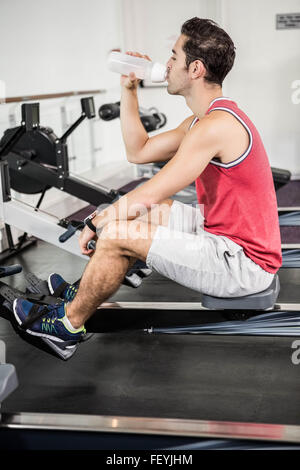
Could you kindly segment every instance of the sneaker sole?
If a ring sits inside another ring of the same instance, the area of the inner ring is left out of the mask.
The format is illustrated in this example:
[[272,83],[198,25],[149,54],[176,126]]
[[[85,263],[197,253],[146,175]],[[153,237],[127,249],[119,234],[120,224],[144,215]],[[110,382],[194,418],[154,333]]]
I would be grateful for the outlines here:
[[51,295],[55,294],[54,293],[54,288],[53,290],[50,280],[51,282],[51,276],[55,274],[56,273],[51,273],[48,278],[48,288],[50,292]]

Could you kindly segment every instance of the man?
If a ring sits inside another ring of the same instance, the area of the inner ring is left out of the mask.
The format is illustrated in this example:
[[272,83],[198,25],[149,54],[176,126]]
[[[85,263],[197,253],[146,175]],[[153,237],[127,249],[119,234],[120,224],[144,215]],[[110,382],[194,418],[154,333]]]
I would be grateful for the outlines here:
[[[80,283],[78,291],[56,274],[50,276],[48,282],[51,292],[61,291],[65,302],[60,306],[42,308],[20,298],[14,302],[14,312],[17,320],[30,334],[44,336],[68,346],[80,340],[85,330],[83,325],[99,306],[117,290],[130,266],[138,259],[145,261],[149,267],[177,282],[200,292],[220,297],[243,296],[265,290],[271,283],[274,275],[281,265],[281,247],[276,198],[270,165],[259,134],[250,120],[231,99],[223,97],[222,82],[234,64],[235,48],[229,35],[211,20],[193,18],[184,23],[167,65],[168,94],[183,96],[193,114],[174,129],[149,138],[139,118],[137,94],[138,81],[132,73],[129,77],[122,76],[121,125],[128,160],[136,164],[163,161],[168,162],[151,180],[124,196],[108,208],[90,218],[80,237],[80,246],[83,254],[91,256]],[[186,206],[169,198],[195,181],[199,207]],[[86,247],[91,239],[97,239],[95,254]],[[45,328],[47,322],[51,328]]]

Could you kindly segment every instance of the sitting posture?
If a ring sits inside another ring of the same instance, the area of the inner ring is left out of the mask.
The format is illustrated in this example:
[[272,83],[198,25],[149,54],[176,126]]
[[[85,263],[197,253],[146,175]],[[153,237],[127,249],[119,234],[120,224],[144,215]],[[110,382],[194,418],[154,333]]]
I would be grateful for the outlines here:
[[[281,265],[281,246],[276,198],[270,165],[260,135],[251,121],[232,99],[223,97],[222,82],[234,64],[235,48],[229,35],[211,20],[193,18],[184,23],[167,65],[168,94],[183,96],[193,114],[183,121],[177,128],[149,138],[140,120],[137,93],[138,81],[133,74],[121,77],[122,94],[120,112],[122,132],[128,160],[133,163],[167,162],[162,169],[148,181],[122,197],[115,203],[90,217],[80,237],[81,252],[90,257],[78,288],[67,283],[57,274],[50,275],[48,281],[50,293],[59,292],[64,302],[58,305],[44,307],[33,304],[24,299],[14,300],[14,313],[20,325],[25,325],[28,333],[39,336],[46,336],[69,347],[80,340],[85,331],[84,324],[100,305],[115,293],[120,286],[128,269],[139,259],[146,262],[148,267],[178,283],[205,294],[220,297],[243,296],[266,290]],[[198,206],[186,205],[170,198],[194,181],[196,185]],[[91,240],[97,240],[95,252],[87,247]],[[151,60],[146,55],[128,53]]]

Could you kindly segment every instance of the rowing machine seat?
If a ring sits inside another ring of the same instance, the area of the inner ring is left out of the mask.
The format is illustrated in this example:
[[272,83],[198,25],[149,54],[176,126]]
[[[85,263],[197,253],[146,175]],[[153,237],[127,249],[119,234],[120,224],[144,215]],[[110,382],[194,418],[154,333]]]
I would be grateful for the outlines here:
[[205,295],[202,296],[202,304],[205,308],[223,310],[234,310],[232,309],[241,310],[265,310],[273,307],[277,300],[279,294],[280,288],[279,278],[277,274],[276,274],[270,286],[265,290],[261,292],[241,297],[222,298]]

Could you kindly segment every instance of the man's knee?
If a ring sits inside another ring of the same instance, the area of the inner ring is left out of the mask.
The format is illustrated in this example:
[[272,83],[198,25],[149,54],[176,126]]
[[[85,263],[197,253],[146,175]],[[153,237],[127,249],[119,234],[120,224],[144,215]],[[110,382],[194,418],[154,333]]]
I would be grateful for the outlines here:
[[108,241],[114,241],[123,240],[127,238],[128,226],[127,228],[128,222],[129,221],[121,221],[117,220],[119,221],[111,221],[106,224],[102,229],[99,235],[99,240]]
[[151,206],[151,208],[148,212],[148,213],[138,218],[138,220],[148,223],[148,224],[157,225],[167,226],[168,225],[169,217],[172,205],[174,201],[170,199],[168,199],[158,204]]
[[143,221],[136,219],[132,219],[134,220],[115,221],[110,222],[106,225],[104,227],[99,237],[100,239],[105,240],[117,241],[121,242],[140,239],[148,239],[152,235],[151,225]]
[[98,250],[103,249],[110,252],[118,252],[122,255],[144,258],[151,244],[155,227],[135,219],[130,221],[113,221],[105,225],[99,237],[97,245]]

